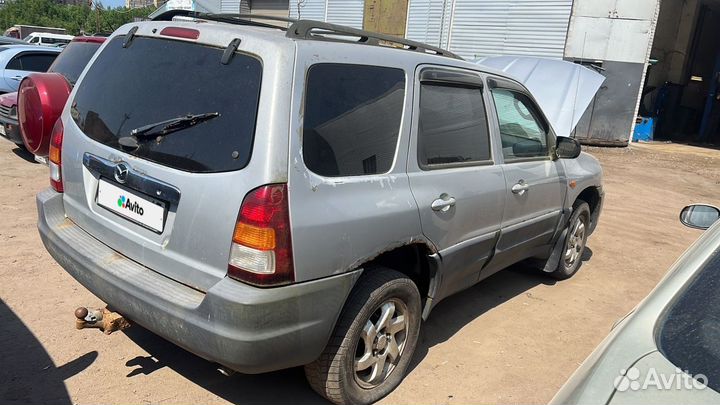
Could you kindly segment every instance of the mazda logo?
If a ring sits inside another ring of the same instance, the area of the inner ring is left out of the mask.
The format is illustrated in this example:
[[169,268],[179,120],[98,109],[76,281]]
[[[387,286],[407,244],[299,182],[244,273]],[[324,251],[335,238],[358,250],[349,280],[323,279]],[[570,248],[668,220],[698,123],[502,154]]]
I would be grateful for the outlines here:
[[114,172],[114,176],[116,180],[120,183],[125,183],[127,179],[129,173],[129,169],[127,165],[123,163],[120,163],[115,167]]

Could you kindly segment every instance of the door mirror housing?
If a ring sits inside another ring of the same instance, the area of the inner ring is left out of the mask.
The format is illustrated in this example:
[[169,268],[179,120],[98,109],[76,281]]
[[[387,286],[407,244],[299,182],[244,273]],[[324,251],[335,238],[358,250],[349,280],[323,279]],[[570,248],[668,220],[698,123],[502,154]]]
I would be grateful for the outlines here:
[[700,229],[707,229],[720,219],[720,209],[714,206],[703,204],[694,204],[685,207],[680,214],[680,220],[682,224],[691,228]]
[[578,157],[582,151],[580,143],[576,139],[567,137],[558,136],[556,139],[556,147],[555,151],[557,158],[564,159],[574,159]]

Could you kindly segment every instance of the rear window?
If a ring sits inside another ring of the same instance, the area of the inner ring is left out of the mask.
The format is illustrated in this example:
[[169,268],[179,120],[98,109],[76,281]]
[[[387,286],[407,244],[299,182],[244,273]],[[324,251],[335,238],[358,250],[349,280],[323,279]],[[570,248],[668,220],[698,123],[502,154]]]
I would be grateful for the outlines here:
[[[122,47],[125,36],[119,36],[110,41],[92,65],[78,88],[71,113],[75,121],[87,136],[111,147],[169,167],[192,172],[216,172],[238,170],[246,166],[250,159],[255,129],[262,73],[262,63],[254,57],[238,53],[226,64],[220,63],[224,49],[179,41],[136,36],[126,49]],[[138,138],[136,149],[120,145],[120,139],[127,141],[134,129],[184,116],[201,114],[219,115],[160,137]]]
[[317,174],[329,177],[379,174],[388,172],[394,160],[404,102],[405,73],[400,69],[372,66],[341,64],[316,64],[309,69],[307,80],[305,112],[303,127],[303,158],[307,167]]
[[82,71],[100,46],[100,43],[86,42],[72,42],[61,53],[47,71],[61,74],[66,78],[71,85],[74,85]]

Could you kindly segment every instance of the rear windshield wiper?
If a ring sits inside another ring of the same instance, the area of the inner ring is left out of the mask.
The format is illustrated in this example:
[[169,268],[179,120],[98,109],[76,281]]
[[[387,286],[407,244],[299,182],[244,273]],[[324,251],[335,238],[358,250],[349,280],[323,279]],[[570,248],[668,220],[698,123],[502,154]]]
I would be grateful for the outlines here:
[[118,139],[120,145],[132,148],[138,148],[138,139],[147,139],[165,136],[165,135],[191,127],[203,122],[216,118],[220,116],[220,112],[210,112],[212,113],[194,114],[190,114],[155,123],[150,124],[133,129],[128,136],[125,136]]

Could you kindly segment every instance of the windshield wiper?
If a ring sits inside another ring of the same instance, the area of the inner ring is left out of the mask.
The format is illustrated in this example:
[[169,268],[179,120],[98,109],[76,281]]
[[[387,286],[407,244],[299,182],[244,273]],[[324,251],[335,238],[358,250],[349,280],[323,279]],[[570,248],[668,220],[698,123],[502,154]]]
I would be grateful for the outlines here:
[[201,114],[190,114],[155,123],[150,124],[133,129],[128,136],[125,136],[118,139],[120,145],[131,148],[137,148],[139,139],[147,139],[166,136],[171,133],[185,129],[206,121],[216,118],[220,116],[220,112],[213,112]]

